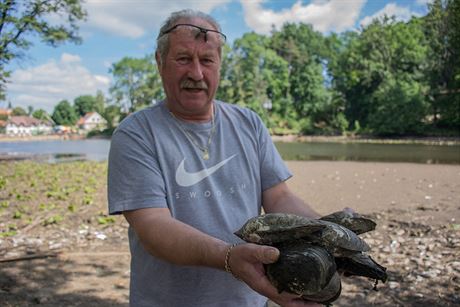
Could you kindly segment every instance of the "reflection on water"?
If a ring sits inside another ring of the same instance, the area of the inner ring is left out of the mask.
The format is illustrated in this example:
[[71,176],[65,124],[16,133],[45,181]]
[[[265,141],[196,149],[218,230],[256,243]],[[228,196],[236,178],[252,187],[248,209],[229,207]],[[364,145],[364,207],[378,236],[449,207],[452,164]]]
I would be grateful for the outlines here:
[[52,163],[60,163],[78,161],[83,161],[88,160],[85,154],[74,154],[70,153],[58,154],[41,154],[23,153],[19,153],[0,153],[0,161],[14,161],[27,160],[31,160],[39,162]]
[[447,146],[415,144],[380,144],[358,143],[327,143],[323,142],[293,143],[288,143],[278,142],[276,146],[285,160],[310,160],[365,161],[396,162],[426,163],[433,164],[460,164],[460,145]]
[[[414,144],[385,144],[351,143],[305,142],[290,143],[278,142],[276,146],[285,160],[327,160],[391,162],[429,163],[436,164],[460,164],[460,145],[447,146]],[[111,140],[102,139],[96,140],[89,140],[64,140],[21,142],[0,142],[0,160],[9,160],[32,159],[50,163],[86,160],[103,161],[107,160]]]

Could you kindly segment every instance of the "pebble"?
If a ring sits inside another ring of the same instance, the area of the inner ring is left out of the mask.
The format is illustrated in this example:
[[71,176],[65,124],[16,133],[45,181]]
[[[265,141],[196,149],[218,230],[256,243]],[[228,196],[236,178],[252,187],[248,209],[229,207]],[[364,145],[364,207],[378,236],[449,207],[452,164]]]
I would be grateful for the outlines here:
[[389,283],[388,281],[388,285],[390,289],[393,289],[400,288],[400,284],[397,282],[390,281]]

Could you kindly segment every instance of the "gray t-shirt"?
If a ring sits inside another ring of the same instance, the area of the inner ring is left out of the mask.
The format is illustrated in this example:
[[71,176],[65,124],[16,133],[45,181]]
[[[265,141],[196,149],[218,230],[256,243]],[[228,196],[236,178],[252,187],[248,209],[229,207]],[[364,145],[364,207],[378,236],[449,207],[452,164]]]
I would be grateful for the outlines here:
[[[183,131],[188,130],[194,141],[202,146],[206,144],[211,128],[211,122],[198,124],[181,121],[171,115],[164,102],[135,113],[126,118],[119,126],[112,137],[109,159],[108,189],[109,209],[110,214],[118,214],[124,211],[151,207],[168,208],[174,218],[188,224],[205,233],[228,242],[240,242],[234,234],[249,218],[260,215],[263,191],[287,179],[291,176],[270,138],[269,133],[256,113],[244,108],[215,100],[215,133],[209,148],[210,160],[203,160],[201,151]],[[147,253],[132,228],[128,231],[132,258],[131,267],[130,306],[263,306],[267,300],[226,272],[210,268],[172,265]]]

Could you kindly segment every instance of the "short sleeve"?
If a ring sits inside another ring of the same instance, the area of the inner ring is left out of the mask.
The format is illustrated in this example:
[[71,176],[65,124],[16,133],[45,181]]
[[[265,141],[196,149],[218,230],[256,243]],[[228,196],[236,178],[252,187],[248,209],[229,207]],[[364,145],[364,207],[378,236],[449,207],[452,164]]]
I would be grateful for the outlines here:
[[165,207],[167,206],[164,180],[156,156],[153,144],[150,144],[142,134],[143,128],[124,125],[116,130],[112,137],[108,162],[108,201],[110,214],[119,214],[127,210],[132,210],[151,207]]
[[279,183],[283,182],[292,177],[292,174],[287,167],[284,162],[273,142],[268,130],[263,123],[259,117],[257,117],[259,122],[258,126],[259,138],[258,142],[259,144],[259,155],[260,165],[261,183],[262,191],[274,186]]

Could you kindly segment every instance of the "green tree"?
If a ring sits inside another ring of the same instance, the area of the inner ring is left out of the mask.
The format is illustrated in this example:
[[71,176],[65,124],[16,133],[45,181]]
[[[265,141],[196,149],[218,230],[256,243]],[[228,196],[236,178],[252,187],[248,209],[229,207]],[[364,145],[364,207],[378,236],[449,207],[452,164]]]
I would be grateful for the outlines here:
[[301,123],[300,129],[305,132],[312,132],[313,124],[331,120],[328,115],[330,110],[331,95],[326,87],[324,78],[326,51],[324,38],[321,33],[314,31],[311,25],[301,24],[291,24],[289,23],[284,25],[280,31],[275,31],[272,33],[271,46],[279,56],[286,60],[289,66],[289,96],[295,110],[297,117],[297,121]]
[[94,111],[95,111],[102,115],[104,114],[106,103],[106,99],[102,91],[98,90],[96,93],[95,100]]
[[74,109],[78,116],[83,116],[87,113],[96,111],[96,98],[90,95],[82,95],[77,97],[74,100]]
[[105,98],[102,92],[98,90],[96,96],[88,95],[83,95],[79,96],[74,99],[74,108],[78,116],[83,116],[87,113],[92,112],[97,112],[102,115],[104,112],[105,102]]
[[[54,47],[64,42],[69,41],[78,43],[82,40],[78,35],[78,21],[85,19],[86,13],[82,8],[80,0],[31,0],[27,1],[5,0],[0,1],[0,98],[4,95],[5,85],[10,74],[6,67],[11,61],[17,58],[23,58],[24,52],[32,45],[30,38],[34,36],[39,37],[41,41]],[[62,23],[58,22],[50,22],[50,18],[58,16],[60,20],[66,20]]]
[[161,85],[161,81],[153,55],[148,55],[143,58],[135,58],[125,57],[117,63],[114,63],[109,71],[113,75],[114,83],[110,88],[110,92],[115,102],[123,106],[126,110],[131,112],[150,105],[154,102],[163,98],[163,90]]
[[[265,36],[254,33],[246,33],[243,37],[235,41],[232,51],[228,53],[223,62],[223,73],[220,93],[224,93],[225,98],[229,101],[240,105],[248,107],[258,113],[266,123],[270,126],[272,125],[270,118],[278,120],[279,116],[275,115],[284,111],[281,105],[288,95],[288,67],[287,62],[277,55],[274,51],[269,48],[269,38]],[[267,108],[271,104],[271,109]]]
[[423,73],[423,69],[427,59],[427,50],[421,25],[420,19],[413,18],[407,23],[394,21],[394,19],[386,18],[382,20],[375,20],[359,34],[351,33],[344,35],[345,50],[340,54],[339,58],[332,68],[333,84],[344,96],[346,103],[346,109],[347,119],[351,122],[356,122],[366,130],[372,133],[381,135],[422,133],[427,110],[427,101],[422,94],[426,89]]
[[107,121],[108,127],[110,129],[114,128],[120,119],[121,114],[120,107],[116,105],[110,105],[106,107],[102,115]]
[[460,25],[460,2],[452,0],[436,0],[428,5],[429,11],[427,15],[423,18],[423,25],[426,36],[429,49],[429,55],[427,63],[427,78],[430,86],[428,95],[430,99],[431,112],[436,126],[460,129],[460,35],[459,31]]
[[25,116],[27,115],[27,111],[24,108],[20,107],[14,107],[12,110],[12,111],[11,115],[14,116]]
[[78,119],[78,116],[76,112],[69,102],[67,100],[63,100],[58,103],[54,109],[52,116],[52,118],[57,125],[62,125],[71,126],[75,125]]
[[43,120],[47,120],[51,119],[51,117],[48,113],[48,112],[42,109],[37,109],[32,113],[32,117],[36,118],[37,119]]
[[225,44],[222,49],[222,53],[220,75],[220,81],[218,89],[217,88],[216,98],[223,101],[232,102],[234,93],[234,88],[232,84],[232,55],[232,51],[231,47],[227,44]]

